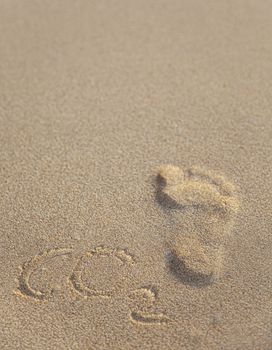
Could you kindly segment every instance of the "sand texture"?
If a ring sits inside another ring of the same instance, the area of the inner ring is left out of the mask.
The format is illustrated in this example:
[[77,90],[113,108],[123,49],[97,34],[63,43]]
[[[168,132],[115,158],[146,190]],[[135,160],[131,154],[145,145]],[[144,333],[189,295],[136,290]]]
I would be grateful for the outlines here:
[[272,1],[158,0],[0,0],[0,350],[7,350],[167,350],[272,350],[272,47]]

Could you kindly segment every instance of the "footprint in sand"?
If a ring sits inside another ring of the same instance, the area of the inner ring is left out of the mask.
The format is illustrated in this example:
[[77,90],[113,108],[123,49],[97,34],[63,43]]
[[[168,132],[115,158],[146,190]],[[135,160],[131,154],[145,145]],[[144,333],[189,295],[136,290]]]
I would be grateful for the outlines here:
[[157,179],[158,183],[157,200],[165,211],[175,231],[168,238],[168,244],[169,250],[167,257],[168,266],[173,274],[181,281],[186,284],[199,287],[207,285],[213,282],[220,275],[222,259],[224,240],[227,234],[231,231],[235,215],[239,207],[239,202],[234,193],[234,187],[221,176],[216,175],[212,172],[196,167],[190,169],[185,172],[180,167],[169,165],[160,167]]

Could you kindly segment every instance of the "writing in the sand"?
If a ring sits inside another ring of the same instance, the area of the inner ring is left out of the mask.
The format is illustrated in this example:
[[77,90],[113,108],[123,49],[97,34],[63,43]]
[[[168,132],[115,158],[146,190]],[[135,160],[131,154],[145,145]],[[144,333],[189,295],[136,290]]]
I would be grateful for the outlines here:
[[[66,288],[69,286],[71,291],[81,298],[90,300],[95,297],[106,298],[110,298],[122,291],[122,287],[114,287],[107,289],[99,289],[86,284],[83,277],[86,266],[91,265],[92,259],[99,257],[115,259],[124,267],[129,267],[136,264],[136,259],[128,250],[117,248],[99,246],[84,252],[81,257],[77,259],[76,263],[69,275],[68,282]],[[53,258],[73,254],[74,248],[56,248],[47,250],[36,255],[24,263],[20,268],[20,273],[18,279],[18,288],[15,294],[23,297],[42,302],[54,299],[54,289],[40,290],[34,287],[32,281],[34,274],[37,275],[38,271],[42,269],[42,265]],[[157,301],[158,289],[153,286],[141,286],[132,290],[125,290],[125,294],[127,298],[129,306],[129,318],[131,322],[144,325],[151,324],[158,325],[167,324],[170,320],[165,314],[153,311]]]

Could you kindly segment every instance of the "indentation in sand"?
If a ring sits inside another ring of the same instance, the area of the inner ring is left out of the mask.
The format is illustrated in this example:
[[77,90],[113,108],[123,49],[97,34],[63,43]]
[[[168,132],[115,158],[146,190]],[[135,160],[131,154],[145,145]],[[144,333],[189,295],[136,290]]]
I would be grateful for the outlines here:
[[234,216],[239,207],[239,202],[234,193],[234,186],[223,177],[212,172],[198,167],[193,167],[185,172],[177,166],[170,165],[166,165],[159,168],[157,198],[159,202],[171,217],[175,216],[174,224],[175,228],[168,245],[170,250],[167,255],[168,266],[173,274],[184,283],[197,286],[204,286],[209,284],[214,281],[219,274],[221,268],[222,254],[222,246],[225,235],[231,230]]
[[133,302],[135,307],[139,308],[137,309],[145,310],[153,306],[157,299],[158,291],[156,287],[152,286],[149,286],[145,287],[141,287],[137,289],[132,291],[129,295],[130,298]]
[[149,325],[159,324],[158,325],[169,323],[168,322],[171,320],[168,318],[163,314],[152,314],[139,311],[138,312],[134,311],[133,311],[131,313],[131,321],[138,324]]
[[72,248],[54,248],[56,249],[51,249],[44,252],[35,256],[24,264],[21,268],[21,273],[18,279],[19,285],[18,289],[20,294],[26,296],[39,300],[43,301],[48,299],[48,297],[53,293],[53,289],[46,291],[36,290],[31,286],[30,279],[33,273],[44,263],[49,259],[59,256],[64,255],[71,254],[73,250]]
[[92,258],[96,256],[113,257],[117,259],[123,263],[121,264],[132,264],[135,262],[133,257],[130,253],[123,249],[116,248],[116,249],[105,247],[100,246],[84,254],[78,261],[69,279],[74,290],[78,293],[84,298],[93,297],[106,297],[106,298],[110,297],[114,294],[115,290],[114,288],[108,290],[102,289],[91,288],[84,283],[82,278],[82,274],[88,262],[90,262]]
[[159,173],[159,179],[161,179],[161,191],[168,199],[168,200],[173,202],[180,207],[202,207],[206,209],[214,209],[222,212],[226,214],[231,214],[232,212],[236,212],[239,207],[238,200],[233,195],[234,188],[232,184],[228,182],[221,176],[217,175],[210,171],[196,167],[190,168],[186,174],[179,168],[175,166],[167,165],[160,168]]
[[213,282],[220,272],[221,267],[222,249],[212,247],[207,244],[202,244],[197,237],[191,235],[182,237],[178,236],[176,240],[171,245],[171,249],[168,255],[168,265],[172,273],[183,282],[190,285],[203,286],[208,285]]
[[167,323],[171,321],[169,317],[168,317],[163,313],[158,313],[153,310],[154,306],[157,301],[158,297],[158,292],[157,288],[153,286],[147,287],[142,287],[135,290],[130,293],[129,297],[133,302],[133,306],[130,310],[130,319],[133,323],[147,325],[159,325]]

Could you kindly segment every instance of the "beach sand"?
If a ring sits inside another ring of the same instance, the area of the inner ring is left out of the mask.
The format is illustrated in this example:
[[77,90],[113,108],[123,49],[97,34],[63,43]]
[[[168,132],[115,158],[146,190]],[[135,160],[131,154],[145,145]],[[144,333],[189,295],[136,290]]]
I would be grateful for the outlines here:
[[108,1],[36,0],[0,0],[0,303],[0,350],[46,350],[141,349],[272,350],[272,258],[272,65],[272,28],[271,23],[272,3],[268,1],[132,0]]

